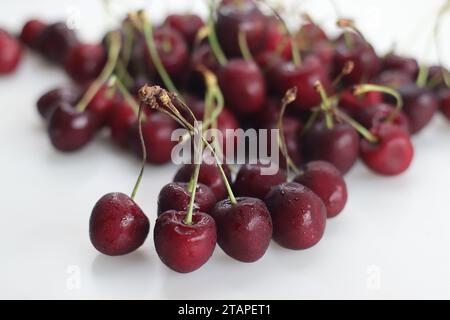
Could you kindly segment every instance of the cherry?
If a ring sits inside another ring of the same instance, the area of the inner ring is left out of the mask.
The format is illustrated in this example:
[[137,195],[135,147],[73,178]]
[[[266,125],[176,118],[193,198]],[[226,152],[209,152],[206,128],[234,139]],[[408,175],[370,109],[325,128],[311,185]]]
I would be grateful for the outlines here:
[[380,85],[390,87],[394,89],[397,89],[414,81],[415,78],[412,75],[401,70],[397,70],[393,69],[395,70],[387,70],[383,71],[378,75],[374,81],[375,82]]
[[323,202],[314,192],[302,185],[294,182],[289,182],[273,187],[266,197],[265,202],[272,216],[273,228],[273,237],[276,242],[282,246],[291,249],[297,250],[310,248],[319,242],[323,235],[325,230],[327,211]]
[[111,131],[111,137],[116,144],[124,148],[128,146],[128,136],[130,131],[132,127],[137,121],[137,117],[136,113],[130,105],[124,100],[119,103],[116,103],[112,109],[107,121],[108,121],[108,125]]
[[342,91],[339,99],[339,107],[344,111],[350,116],[354,118],[361,112],[367,108],[373,105],[381,103],[383,99],[382,93],[375,91],[368,92],[362,95],[355,96],[351,89],[347,89]]
[[247,197],[236,198],[236,203],[232,203],[229,199],[223,200],[217,203],[210,214],[215,220],[217,228],[217,242],[227,255],[237,260],[244,262],[254,262],[260,259],[265,253],[271,241],[273,228],[270,214],[264,202],[259,199]]
[[273,87],[278,95],[282,96],[288,90],[296,86],[300,93],[298,98],[292,104],[301,110],[307,110],[320,104],[321,102],[321,97],[314,87],[315,82],[320,80],[328,94],[331,92],[331,84],[324,69],[320,60],[314,56],[308,56],[303,62],[301,66],[297,66],[292,62],[288,62],[277,64],[273,69],[268,76]]
[[198,32],[204,25],[203,21],[198,15],[192,14],[185,14],[181,15],[177,14],[171,14],[166,17],[164,24],[167,25],[176,30],[181,34],[182,34],[190,48],[193,46]]
[[303,154],[307,160],[324,160],[329,162],[336,166],[343,174],[347,173],[352,167],[358,158],[359,148],[359,137],[357,132],[353,127],[346,123],[342,122],[335,122],[331,129],[327,128],[325,121],[319,121],[308,130],[303,139]]
[[298,32],[297,38],[299,42],[299,48],[303,50],[310,50],[316,45],[323,42],[327,42],[328,38],[326,34],[321,27],[312,22],[307,22],[301,26]]
[[[162,64],[170,76],[172,78],[177,79],[181,76],[185,69],[189,59],[188,48],[183,36],[177,31],[168,27],[164,27],[156,30],[155,29],[154,36],[155,45]],[[155,67],[147,47],[145,47],[145,52],[148,68],[151,74],[155,73]]]
[[323,66],[327,73],[327,74],[331,74],[333,70],[333,64],[335,53],[335,46],[330,42],[326,41],[322,41],[314,44],[311,50],[311,54],[316,56],[322,62]]
[[[411,134],[417,133],[420,131],[430,122],[438,108],[438,102],[434,94],[427,88],[418,86],[414,83],[410,83],[397,89],[403,99],[404,107],[403,105],[403,110],[409,121],[409,126]],[[391,98],[387,97],[388,101],[391,101]]]
[[37,49],[37,42],[40,36],[43,31],[47,26],[47,24],[42,21],[38,19],[31,19],[26,22],[21,31],[20,38],[21,41],[29,47],[33,49]]
[[78,42],[77,38],[74,31],[68,28],[66,24],[62,22],[52,24],[48,25],[42,32],[37,40],[37,44],[36,45],[38,49],[47,60],[60,64],[64,63],[66,57],[70,49],[75,46]]
[[102,86],[89,103],[87,108],[97,119],[99,127],[106,124],[110,115],[115,104],[119,102],[121,98],[117,92],[111,96],[108,95],[108,87]]
[[446,118],[450,120],[450,89],[448,88],[441,88],[443,89],[439,90],[439,98],[440,108],[441,112],[445,115]]
[[417,75],[419,70],[419,66],[416,59],[407,57],[400,56],[393,53],[389,53],[383,58],[382,63],[382,70],[399,70],[408,74],[414,79]]
[[270,74],[270,72],[274,67],[280,63],[285,62],[286,60],[278,54],[274,52],[266,50],[259,53],[254,58],[256,63],[262,71],[266,74]]
[[203,96],[205,91],[204,77],[202,73],[197,70],[201,67],[205,68],[216,74],[217,74],[220,68],[220,66],[212,51],[211,47],[207,44],[203,44],[196,48],[192,51],[189,64],[189,68],[187,77],[186,86],[190,91],[200,96]]
[[150,225],[147,217],[137,204],[128,196],[122,193],[108,193],[98,200],[92,211],[89,223],[89,232],[91,241],[95,248],[102,253],[113,256],[122,255],[132,252],[139,248],[144,242],[148,234]]
[[352,40],[350,46],[345,40],[346,36],[342,35],[338,38],[336,45],[335,60],[335,73],[339,74],[346,64],[347,62],[352,61],[354,65],[353,71],[343,79],[350,84],[356,84],[369,81],[378,74],[380,67],[380,61],[372,46],[366,42],[357,35],[353,33],[346,33]]
[[257,198],[263,200],[272,187],[282,183],[287,180],[286,172],[282,169],[278,170],[275,174],[271,175],[263,175],[261,172],[261,168],[264,166],[260,164],[247,164],[242,166],[241,166],[239,170],[233,186],[233,189],[236,195],[240,197],[252,197]]
[[325,205],[327,210],[327,217],[329,218],[334,217],[340,213],[345,207],[347,200],[347,189],[346,184],[340,171],[335,166],[328,162],[324,161],[310,161],[301,168],[300,174],[295,177],[294,181],[310,189],[318,196],[319,196]]
[[[158,216],[169,210],[183,211],[187,211],[191,197],[191,192],[189,189],[189,184],[184,182],[173,182],[165,185],[161,190],[158,197],[158,211],[157,209]],[[194,211],[209,213],[216,203],[216,199],[214,194],[209,187],[203,184],[199,183],[196,188],[194,207]]]
[[216,244],[217,237],[216,232],[216,226],[213,218],[206,214],[201,212],[193,212],[192,217],[192,224],[186,224],[184,221],[187,211],[181,211],[169,210],[160,215],[156,220],[154,232],[154,238],[155,248],[160,258],[164,264],[173,270],[182,273],[188,273],[196,270],[206,263],[213,254]]
[[15,71],[21,59],[22,55],[22,49],[20,43],[13,37],[5,31],[0,29],[0,76],[5,74],[9,74]]
[[401,111],[396,111],[392,105],[384,103],[380,103],[369,106],[358,113],[356,117],[359,123],[363,125],[364,127],[369,128],[375,127],[389,119],[393,116],[393,117],[389,122],[401,128],[407,133],[409,133],[409,123],[408,119],[405,114]]
[[[179,142],[175,141],[171,141],[172,132],[178,128],[176,122],[166,115],[158,112],[159,113],[152,113],[146,117],[146,119],[142,124],[142,129],[145,145],[147,152],[147,162],[154,164],[164,164],[171,160],[171,154],[173,147]],[[137,122],[130,128],[129,143],[131,148],[137,155],[142,156],[142,150],[139,135],[138,124]]]
[[264,50],[264,52],[268,53],[272,53],[281,58],[290,59],[291,57],[292,44],[291,39],[287,36],[285,28],[282,22],[275,17],[268,17],[267,27],[266,40]]
[[97,128],[97,119],[89,111],[77,112],[73,106],[66,102],[61,102],[56,105],[54,110],[49,117],[48,128],[48,132],[52,145],[57,149],[61,151],[74,151],[80,149],[90,141],[91,141]]
[[266,90],[264,77],[257,65],[251,61],[246,61],[242,59],[233,59],[224,66],[219,73],[218,80],[224,96],[227,107],[228,106],[237,113],[242,114],[249,114],[257,112],[262,108],[266,98]]
[[65,69],[69,76],[75,81],[81,84],[85,84],[94,79],[100,74],[106,62],[106,53],[104,47],[100,44],[84,44],[80,43],[70,49],[65,60]]
[[[208,186],[215,195],[217,200],[222,200],[227,197],[227,191],[221,175],[216,165],[203,162],[200,166],[200,169],[198,181]],[[189,182],[194,171],[194,164],[186,164],[179,169],[176,174],[173,180],[175,182]],[[222,166],[228,180],[231,181],[231,174],[230,170],[228,166],[223,164]]]
[[65,102],[71,105],[75,105],[79,100],[81,96],[80,90],[75,87],[62,87],[60,88],[56,88],[49,91],[40,97],[37,102],[37,109],[42,118],[47,119],[51,114],[56,106],[57,105],[62,102]]
[[361,158],[368,167],[379,174],[390,176],[399,174],[405,171],[411,164],[413,156],[413,147],[409,135],[402,129],[395,125],[387,123],[383,123],[371,129],[371,132],[377,137],[378,141],[377,143],[372,143],[366,140],[361,140]]
[[267,19],[258,8],[255,4],[250,1],[240,0],[232,1],[223,2],[218,9],[217,14],[217,22],[216,26],[217,34],[220,44],[227,56],[236,57],[241,56],[241,52],[238,40],[239,32],[245,32],[247,43],[251,53],[256,54],[264,48],[267,25]]

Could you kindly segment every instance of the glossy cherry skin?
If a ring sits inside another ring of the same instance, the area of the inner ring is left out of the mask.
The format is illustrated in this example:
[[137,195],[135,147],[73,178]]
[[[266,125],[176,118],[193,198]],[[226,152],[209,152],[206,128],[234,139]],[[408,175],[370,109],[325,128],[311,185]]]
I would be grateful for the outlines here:
[[327,217],[330,218],[334,217],[340,213],[345,207],[347,200],[347,186],[341,173],[335,166],[328,162],[324,161],[312,161],[305,164],[301,169],[301,173],[295,177],[294,181],[312,190],[323,202],[327,210]]
[[448,88],[443,88],[438,92],[439,99],[441,113],[442,112],[446,118],[450,120],[450,89]]
[[22,48],[19,42],[13,37],[5,31],[0,29],[0,76],[2,75],[9,74],[15,71],[21,59],[22,55]]
[[48,127],[48,133],[52,144],[57,150],[68,152],[77,150],[81,148],[91,141],[98,127],[96,118],[89,111],[77,112],[72,105],[61,101],[55,108],[49,118]]
[[[168,210],[187,211],[191,197],[191,191],[189,191],[188,183],[184,182],[172,182],[165,185],[161,190],[158,197],[158,211],[157,209],[158,216]],[[202,212],[209,213],[216,203],[216,199],[214,194],[209,187],[200,183],[197,185],[194,203],[194,210]]]
[[273,228],[273,239],[280,245],[289,249],[300,250],[310,248],[319,242],[323,235],[325,230],[327,215],[326,207],[322,201],[314,192],[302,185],[294,182],[290,182],[276,186],[270,191],[266,197],[265,202],[272,216]]
[[344,77],[344,81],[350,84],[356,84],[370,81],[373,77],[377,75],[380,69],[380,61],[372,46],[363,40],[353,33],[349,33],[352,40],[352,44],[350,48],[346,42],[343,35],[337,40],[334,64],[335,62],[335,74],[339,74],[346,64],[347,62],[351,61],[355,64],[352,72]]
[[233,185],[233,189],[236,195],[240,197],[250,197],[257,198],[263,200],[272,187],[287,181],[286,173],[283,169],[279,169],[276,173],[272,175],[262,174],[261,170],[264,166],[260,164],[247,164],[240,167],[237,176]]
[[176,30],[181,34],[182,34],[187,43],[189,47],[193,47],[198,32],[204,25],[203,21],[198,15],[192,14],[171,14],[166,17],[164,24],[167,25]]
[[102,253],[111,256],[123,255],[134,251],[142,245],[147,237],[150,225],[148,218],[137,204],[128,196],[122,193],[110,193],[103,196],[95,205],[92,211],[89,223],[89,229],[90,239],[95,248]]
[[221,46],[227,56],[236,57],[241,56],[241,52],[238,41],[239,33],[241,29],[245,33],[248,46],[251,52],[255,54],[262,50],[265,43],[267,19],[258,8],[255,4],[250,1],[232,1],[220,4],[217,14],[217,20],[216,29],[218,38]]
[[109,118],[108,116],[107,124],[110,129],[111,135],[112,140],[119,146],[124,148],[128,146],[128,138],[130,131],[133,126],[137,121],[137,114],[127,102],[124,100],[119,103],[115,104],[111,111]]
[[[395,107],[389,104],[383,103],[372,105],[362,110],[358,113],[356,117],[359,123],[363,125],[366,128],[370,128],[375,127],[382,123],[386,122],[388,120],[393,124],[401,128],[407,133],[409,133],[409,123],[408,119],[405,114],[401,111],[396,111]],[[393,118],[389,120],[392,116]]]
[[381,103],[383,101],[383,97],[382,93],[373,91],[374,92],[369,92],[365,94],[357,96],[353,95],[352,90],[350,89],[345,89],[341,94],[339,101],[339,105],[340,109],[344,110],[348,115],[354,118],[359,113],[369,107],[373,105]]
[[79,42],[74,31],[68,28],[66,24],[62,22],[58,22],[47,26],[42,32],[39,37],[36,45],[39,52],[48,60],[56,63],[63,64],[68,53],[71,48],[75,46]]
[[65,102],[71,105],[75,105],[78,101],[80,99],[81,93],[79,89],[75,87],[62,87],[60,88],[56,88],[49,91],[40,97],[37,102],[37,109],[42,118],[46,119],[50,116],[57,104],[61,102]]
[[67,73],[74,81],[80,84],[85,84],[95,79],[101,72],[106,62],[106,53],[104,47],[100,44],[77,44],[68,51],[64,66]]
[[219,73],[218,80],[224,96],[226,105],[235,112],[239,114],[249,114],[257,112],[262,108],[266,98],[266,90],[264,76],[258,67],[254,62],[241,59],[232,59],[223,67]]
[[248,263],[257,261],[264,255],[271,241],[273,229],[271,216],[264,202],[260,199],[248,197],[236,198],[237,203],[233,204],[229,199],[223,200],[217,203],[211,212],[211,216],[214,218],[217,228],[217,243],[227,255],[239,261]]
[[38,19],[31,19],[26,22],[23,27],[21,31],[20,38],[21,41],[29,47],[33,49],[36,49],[38,39],[39,39],[40,35],[46,27],[48,25],[42,21]]
[[303,155],[308,160],[324,160],[329,162],[336,166],[341,172],[343,174],[347,173],[353,166],[358,158],[359,150],[359,137],[357,131],[347,123],[341,123],[335,122],[332,128],[328,129],[324,121],[320,121],[313,126],[311,128],[305,135],[303,139]]
[[393,53],[390,53],[385,56],[382,61],[382,70],[399,70],[411,75],[412,79],[416,77],[419,70],[419,66],[416,59],[407,57],[400,56]]
[[331,84],[325,70],[322,65],[321,61],[316,57],[312,56],[308,56],[303,62],[301,66],[296,66],[291,62],[281,63],[275,66],[268,76],[270,80],[271,85],[279,96],[284,96],[287,90],[296,87],[301,93],[293,103],[299,110],[307,110],[320,104],[321,102],[321,97],[314,87],[315,81],[321,81],[327,93],[331,93]]
[[[397,89],[402,97],[404,105],[402,109],[408,118],[409,122],[409,126],[411,134],[419,133],[432,119],[438,108],[438,102],[436,97],[433,92],[426,88],[419,87],[414,83],[410,83]],[[389,97],[387,101],[393,102],[393,98]]]
[[[171,154],[173,147],[179,142],[175,141],[171,141],[172,132],[178,128],[176,122],[166,115],[158,112],[149,114],[146,119],[142,124],[142,131],[147,154],[147,162],[154,164],[163,164],[169,162],[171,159]],[[129,143],[132,150],[140,157],[142,157],[142,150],[139,136],[138,123],[136,122],[130,129]]]
[[[221,175],[216,165],[203,162],[200,167],[198,182],[204,184],[210,188],[215,195],[217,200],[224,200],[227,196],[227,191]],[[177,172],[173,180],[175,182],[189,182],[194,170],[194,165],[190,164],[186,164],[181,167]],[[229,167],[223,163],[222,167],[229,182],[231,183],[231,173]]]
[[[188,47],[182,35],[174,29],[168,27],[165,27],[155,30],[154,35],[155,46],[156,46],[161,62],[170,76],[171,77],[177,80],[185,70],[189,60],[189,56]],[[146,60],[148,65],[147,66],[151,74],[157,74],[156,69],[146,46],[145,48]]]
[[389,176],[398,175],[405,171],[410,165],[412,161],[414,152],[410,137],[404,130],[392,124],[385,123],[371,129],[372,133],[380,140],[376,143],[371,143],[366,140],[361,140],[361,157],[363,161],[370,169],[379,174]]
[[187,226],[184,222],[186,211],[181,211],[169,210],[160,215],[156,221],[154,231],[154,238],[155,248],[162,262],[168,267],[176,272],[185,273],[193,272],[198,269],[207,262],[212,255],[215,248],[217,239],[216,230],[216,225],[213,218],[205,213],[199,212],[194,212],[192,218],[192,224]]

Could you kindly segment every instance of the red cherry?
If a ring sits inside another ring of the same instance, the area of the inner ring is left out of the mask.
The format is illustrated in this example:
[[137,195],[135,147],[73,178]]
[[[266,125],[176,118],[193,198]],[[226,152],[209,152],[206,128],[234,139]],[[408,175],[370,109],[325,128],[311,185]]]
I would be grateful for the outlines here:
[[36,45],[39,51],[45,58],[51,62],[62,64],[64,62],[68,52],[73,47],[79,42],[74,31],[68,28],[66,24],[62,22],[58,22],[47,26],[42,32],[39,37]]
[[171,14],[166,17],[164,24],[167,25],[176,30],[181,34],[182,34],[190,48],[192,47],[195,41],[198,31],[204,26],[204,22],[198,15],[192,14],[185,14],[181,15],[177,14]]
[[102,126],[106,124],[111,113],[116,103],[119,103],[120,99],[120,95],[117,92],[110,97],[108,94],[108,88],[104,85],[95,95],[86,108],[97,118],[98,125]]
[[2,75],[9,74],[15,71],[21,59],[22,55],[22,49],[20,43],[14,38],[5,31],[0,29],[0,76]]
[[65,69],[69,76],[75,81],[81,84],[85,84],[95,79],[101,72],[106,62],[106,53],[104,47],[100,44],[78,44],[69,50],[65,62]]
[[198,69],[202,67],[207,69],[216,74],[219,72],[220,66],[212,51],[211,47],[207,44],[203,44],[196,48],[192,51],[189,64],[189,67],[186,84],[187,88],[192,92],[200,96],[204,96],[205,88],[205,83],[203,74]]
[[373,105],[381,103],[383,99],[382,93],[375,91],[369,92],[362,95],[354,96],[351,89],[345,89],[341,94],[339,101],[339,107],[343,110],[350,116],[354,118],[361,112],[367,108]]
[[438,95],[439,97],[440,108],[441,112],[445,115],[446,118],[450,120],[450,89],[448,88],[444,88],[440,90]]
[[324,161],[311,161],[302,167],[301,173],[293,181],[301,184],[312,190],[315,194],[319,196],[325,205],[327,210],[327,217],[329,218],[334,217],[340,213],[345,207],[347,200],[347,188],[343,177],[340,171],[335,166],[328,162]]
[[144,243],[149,231],[149,220],[137,204],[129,197],[122,193],[109,193],[104,196],[97,202],[92,211],[89,223],[89,230],[91,242],[97,250],[104,254],[114,256],[126,254],[136,250]]
[[396,111],[394,106],[384,103],[380,103],[378,104],[372,105],[360,111],[357,115],[357,119],[360,124],[367,128],[375,127],[387,121],[393,114],[393,117],[390,123],[394,124],[401,128],[407,133],[409,133],[409,123],[408,119],[405,114],[401,111]]
[[407,57],[400,56],[393,53],[390,53],[385,56],[382,61],[382,70],[399,70],[411,75],[412,78],[416,78],[417,74],[419,70],[419,66],[416,59]]
[[393,69],[395,70],[387,70],[383,71],[378,75],[374,81],[375,82],[380,85],[390,87],[394,89],[397,89],[410,83],[414,81],[415,78],[410,75],[410,74],[405,72],[401,70],[397,70]]
[[[291,57],[292,43],[291,39],[287,36],[286,31],[284,26],[278,19],[274,17],[270,17],[267,24],[267,28],[266,41],[264,51],[267,52],[276,53],[279,51],[277,55],[283,57],[281,58],[290,59]],[[282,45],[281,50],[279,49]]]
[[306,51],[312,49],[315,45],[319,43],[325,42],[329,39],[326,34],[320,26],[311,22],[303,24],[299,30],[298,34],[299,48]]
[[108,118],[108,125],[111,131],[111,137],[116,144],[124,148],[128,146],[128,136],[132,126],[137,122],[137,116],[135,112],[131,106],[124,100],[122,102],[116,103],[112,109],[109,117]]
[[31,19],[26,22],[22,29],[20,36],[20,40],[29,47],[35,50],[37,46],[37,42],[41,34],[45,28],[46,28],[47,24],[38,19]]
[[371,129],[372,133],[376,136],[379,141],[375,143],[368,142],[367,140],[361,140],[361,158],[368,167],[379,174],[391,176],[393,175],[397,175],[405,171],[411,164],[413,156],[413,147],[409,135],[402,129],[395,125],[385,123],[377,126]]
[[291,249],[298,250],[310,248],[319,242],[324,233],[325,229],[327,214],[326,208],[321,199],[313,192],[309,189],[298,183],[291,182],[279,185],[271,189],[265,200],[268,209],[272,216],[273,228],[273,237],[276,242],[282,246]]
[[56,106],[61,102],[65,102],[71,105],[75,105],[79,101],[81,94],[80,90],[75,87],[64,87],[60,88],[56,88],[49,91],[40,97],[37,102],[37,109],[42,118],[47,119],[51,114]]
[[192,216],[192,224],[188,225],[184,223],[186,212],[171,210],[160,215],[156,221],[154,232],[154,238],[155,248],[160,258],[165,265],[175,271],[182,273],[188,273],[196,270],[206,263],[213,254],[216,244],[216,226],[213,218],[206,214],[201,212],[194,212]]

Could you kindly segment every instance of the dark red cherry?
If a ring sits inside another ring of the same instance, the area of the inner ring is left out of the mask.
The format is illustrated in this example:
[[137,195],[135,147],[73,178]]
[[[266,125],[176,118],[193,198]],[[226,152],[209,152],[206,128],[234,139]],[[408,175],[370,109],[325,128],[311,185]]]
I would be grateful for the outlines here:
[[323,64],[323,68],[326,70],[327,74],[331,74],[333,70],[333,65],[335,53],[335,47],[331,42],[325,41],[320,41],[322,42],[315,43],[313,46],[311,50],[311,54],[316,56],[322,63]]
[[87,108],[97,119],[99,127],[106,124],[111,113],[116,103],[119,103],[121,98],[118,92],[116,92],[110,96],[108,94],[108,87],[103,86],[95,95],[89,103]]
[[387,70],[383,71],[378,75],[374,81],[376,83],[380,85],[390,87],[394,89],[397,89],[414,81],[415,78],[410,75],[410,74],[405,72],[401,70],[397,70],[393,69],[395,70]]
[[[191,192],[189,189],[189,183],[183,182],[172,182],[165,185],[161,190],[158,197],[158,211],[157,209],[158,216],[169,210],[183,211],[187,211],[191,197]],[[214,194],[209,187],[200,183],[197,185],[194,203],[194,210],[202,212],[209,213],[216,203],[216,199]]]
[[362,95],[354,96],[351,89],[345,89],[341,94],[339,100],[339,107],[344,111],[350,116],[354,118],[361,112],[367,108],[373,105],[381,103],[383,101],[383,97],[382,93],[374,91],[366,93]]
[[325,230],[327,214],[326,208],[323,202],[314,192],[302,185],[294,182],[279,185],[273,188],[266,197],[265,202],[272,216],[273,228],[273,237],[276,242],[282,246],[291,249],[298,250],[310,248],[319,242],[323,235]]
[[204,22],[198,15],[192,14],[171,14],[166,17],[165,24],[176,30],[181,34],[182,34],[188,45],[192,47],[195,41],[198,31],[204,26]]
[[212,51],[211,47],[207,44],[203,44],[196,48],[192,51],[189,64],[189,68],[186,83],[186,87],[192,92],[202,97],[204,96],[205,88],[205,82],[203,74],[199,70],[200,67],[206,68],[215,74],[217,74],[220,68],[220,66]]
[[237,176],[233,185],[233,189],[236,195],[240,197],[251,197],[263,200],[272,187],[287,181],[286,173],[283,169],[279,169],[275,174],[264,174],[261,170],[264,166],[260,164],[247,164],[240,167]]
[[281,21],[275,17],[268,17],[267,29],[266,40],[264,50],[266,52],[270,52],[280,57],[287,59],[291,59],[292,41],[288,36],[286,32],[285,28]]
[[380,69],[380,61],[372,46],[353,33],[348,33],[350,39],[352,39],[350,44],[345,40],[345,36],[341,35],[337,41],[336,45],[335,60],[335,74],[339,74],[346,64],[350,61],[354,62],[354,67],[351,73],[345,76],[344,79],[348,84],[357,84],[363,82],[367,82],[377,75]]
[[260,259],[265,253],[271,241],[273,228],[270,214],[264,202],[259,199],[247,197],[236,198],[237,203],[233,204],[229,199],[223,200],[217,203],[211,212],[211,215],[215,220],[217,228],[217,242],[227,255],[241,262],[254,262]]
[[258,67],[254,62],[241,59],[233,59],[228,62],[221,70],[219,73],[219,83],[224,96],[226,105],[235,112],[241,114],[249,114],[257,112],[262,108],[266,98],[266,90],[264,76]]
[[359,150],[359,137],[357,131],[347,123],[343,123],[335,122],[332,128],[328,129],[324,121],[319,121],[308,130],[303,139],[303,155],[308,160],[324,160],[329,162],[336,166],[343,174],[347,173],[353,166],[358,158]]
[[38,19],[31,19],[26,22],[21,31],[20,38],[21,41],[29,47],[33,49],[36,49],[38,39],[39,39],[40,35],[46,27],[48,25],[42,21]]
[[[204,184],[210,188],[215,195],[217,200],[224,200],[227,196],[227,191],[221,175],[216,165],[214,164],[210,164],[203,162],[200,167],[198,182]],[[195,165],[191,164],[186,164],[181,167],[177,172],[173,180],[175,182],[189,182],[194,170]],[[230,170],[228,166],[224,164],[222,166],[228,180],[231,182],[231,174]]]
[[96,118],[89,111],[79,112],[76,111],[73,106],[65,102],[60,102],[55,108],[52,114],[50,115],[48,125],[48,132],[52,145],[57,149],[61,151],[74,151],[80,149],[92,140],[97,128]]
[[317,80],[321,82],[328,93],[332,93],[331,84],[320,60],[316,57],[312,56],[308,56],[304,60],[301,66],[296,66],[294,63],[290,62],[281,63],[275,66],[268,76],[269,82],[279,96],[284,96],[287,90],[288,90],[296,86],[301,93],[293,104],[300,110],[307,110],[320,104],[321,102],[321,97],[314,87],[314,84]]
[[250,50],[254,55],[264,48],[267,25],[267,18],[252,1],[241,0],[225,2],[219,8],[217,14],[217,22],[216,26],[217,34],[220,44],[227,56],[236,57],[241,55],[241,51],[239,46],[238,37],[240,31],[245,32],[247,43]]
[[356,116],[358,122],[362,124],[364,127],[369,128],[375,127],[382,123],[386,122],[388,120],[393,124],[401,128],[406,132],[409,133],[409,123],[408,119],[405,114],[401,111],[396,111],[394,106],[384,103],[380,103],[378,104],[372,105],[360,111]]
[[61,102],[67,103],[71,105],[75,105],[78,101],[80,99],[81,93],[79,89],[75,87],[62,87],[60,88],[56,88],[49,91],[40,97],[37,102],[37,109],[42,118],[47,119],[53,111],[57,104]]
[[388,123],[384,123],[371,129],[371,132],[380,140],[376,143],[372,143],[364,139],[361,142],[361,158],[368,167],[377,173],[388,176],[397,175],[405,171],[411,164],[413,157],[413,148],[409,134],[397,126]]
[[[175,79],[179,78],[185,70],[189,60],[189,54],[187,45],[182,35],[177,31],[168,27],[164,27],[154,31],[154,40],[161,62],[170,76]],[[148,67],[151,73],[155,74],[156,70],[150,55],[150,54],[145,46],[145,52],[148,63]]]
[[95,205],[92,211],[89,223],[89,229],[90,239],[95,248],[103,254],[114,256],[127,254],[136,250],[143,244],[148,234],[150,224],[148,219],[144,213],[136,203],[128,196],[122,193],[110,193],[103,196]]
[[416,59],[407,57],[405,57],[392,53],[390,53],[383,57],[382,64],[382,70],[399,70],[411,75],[412,78],[416,78],[417,74],[419,70],[419,66]]
[[[142,131],[147,153],[147,162],[154,164],[163,164],[169,162],[171,159],[171,154],[173,147],[179,142],[175,141],[171,141],[172,132],[177,129],[177,125],[175,121],[168,116],[158,112],[147,115],[146,119],[142,124]],[[136,122],[130,129],[129,143],[132,150],[140,157],[142,156],[142,150],[139,136],[138,123]]]
[[[403,105],[403,110],[409,121],[409,126],[411,134],[414,134],[420,131],[430,122],[438,108],[438,102],[436,97],[432,91],[424,87],[419,87],[414,83],[410,83],[397,89],[403,99],[404,107]],[[388,97],[389,102],[393,102],[393,98]]]
[[132,126],[137,122],[137,114],[127,102],[124,100],[119,103],[116,103],[112,109],[107,121],[108,121],[108,126],[111,131],[111,137],[116,144],[124,148],[128,146],[128,136]]
[[21,59],[22,55],[22,48],[19,42],[13,37],[5,31],[0,29],[0,76],[11,73],[15,71]]
[[274,52],[265,50],[259,53],[254,57],[255,63],[257,64],[264,74],[270,74],[270,72],[274,67],[280,63],[285,62],[286,60],[278,54]]
[[64,65],[66,71],[71,78],[78,83],[85,84],[95,79],[101,72],[106,62],[106,53],[104,47],[100,44],[78,44],[69,50]]
[[327,42],[328,38],[326,34],[321,27],[316,24],[311,22],[307,22],[301,26],[298,32],[297,37],[300,50],[308,51],[312,49],[315,45],[322,42]]
[[66,57],[70,49],[75,46],[79,42],[74,31],[68,28],[66,24],[62,22],[58,22],[47,26],[42,32],[39,37],[36,45],[40,53],[49,61],[61,64],[64,63]]
[[171,210],[165,212],[157,218],[154,231],[154,238],[155,248],[160,258],[165,265],[175,271],[182,273],[188,273],[196,270],[206,263],[213,254],[216,244],[217,237],[216,234],[216,226],[213,218],[206,214],[201,212],[194,212],[192,218],[192,224],[187,226],[184,222],[186,211],[179,211]]
[[327,217],[329,218],[334,217],[340,213],[345,207],[347,200],[347,188],[343,177],[340,171],[335,166],[328,162],[324,161],[310,161],[301,168],[301,173],[295,177],[294,181],[312,190],[322,200],[326,207],[327,211]]
[[441,112],[445,115],[446,118],[450,120],[450,89],[448,88],[441,88],[443,89],[439,90],[438,96],[439,98],[440,108]]

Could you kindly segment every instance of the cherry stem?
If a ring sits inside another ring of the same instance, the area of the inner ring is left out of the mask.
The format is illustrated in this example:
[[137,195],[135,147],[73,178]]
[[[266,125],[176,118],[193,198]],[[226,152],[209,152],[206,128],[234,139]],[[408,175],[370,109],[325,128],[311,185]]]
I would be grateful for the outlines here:
[[420,87],[425,87],[427,82],[429,71],[429,70],[426,64],[421,64],[419,70],[416,81],[416,85]]
[[331,107],[331,103],[322,84],[319,79],[317,80],[314,85],[314,86],[316,90],[320,95],[322,100],[321,107],[325,115],[325,119],[326,125],[328,129],[332,129],[333,127],[333,117],[331,111],[330,113]]
[[127,66],[131,58],[132,51],[135,38],[133,23],[126,21],[123,24],[123,29],[125,37],[125,41],[122,53],[122,59],[124,66]]
[[[137,116],[139,113],[139,106],[134,98],[129,92],[128,90],[122,82],[117,76],[113,75],[110,80],[109,86],[116,86],[119,90],[125,100],[135,113]],[[142,119],[145,120],[146,118],[145,114],[142,114]]]
[[313,110],[313,111],[310,116],[309,116],[307,121],[301,132],[300,137],[303,137],[309,130],[316,121],[320,113],[320,109],[315,109],[317,110]]
[[212,50],[217,60],[221,66],[225,66],[228,62],[226,57],[219,43],[215,29],[214,16],[213,17],[215,10],[215,4],[214,0],[210,1],[209,11],[209,15],[207,23],[209,31],[208,34],[208,40],[210,44]]
[[333,108],[333,110],[337,116],[349,124],[355,129],[368,141],[372,143],[376,143],[378,142],[378,138],[374,135],[362,125],[350,117],[344,112],[343,112],[337,108]]
[[108,52],[108,59],[106,64],[98,78],[90,85],[88,89],[83,96],[74,109],[78,112],[83,112],[97,93],[106,82],[113,72],[117,64],[118,58],[120,53],[121,43],[121,38],[119,32],[115,31],[116,32],[111,32],[108,36],[109,44],[110,44]]
[[389,116],[386,120],[386,122],[392,122],[394,119],[396,114],[401,111],[401,110],[403,106],[403,100],[401,96],[398,91],[389,87],[371,84],[362,84],[354,86],[353,91],[353,95],[357,96],[370,92],[380,92],[388,94],[394,97],[396,101],[396,107],[395,109]]
[[158,72],[158,73],[167,89],[172,92],[178,93],[178,91],[171,79],[167,71],[162,63],[156,47],[153,35],[153,27],[149,18],[143,10],[139,12],[140,21],[142,22],[142,26],[147,47],[151,56],[151,58]]
[[138,117],[138,124],[139,136],[141,145],[142,153],[142,162],[140,171],[137,179],[132,192],[131,195],[131,199],[135,200],[134,199],[140,184],[144,171],[147,157],[147,153],[144,139],[142,129],[142,122],[143,108],[143,104],[142,102],[139,106]]
[[335,87],[342,81],[343,77],[347,76],[348,75],[353,71],[354,67],[354,62],[352,61],[347,61],[339,74],[333,81],[332,84],[333,87]]
[[238,41],[240,50],[243,57],[246,61],[252,61],[253,59],[252,55],[249,49],[245,30],[240,29],[238,35]]
[[288,151],[285,139],[284,132],[283,123],[283,119],[285,112],[287,106],[297,99],[297,87],[293,87],[286,92],[282,100],[282,103],[278,120],[278,141],[280,150],[285,158],[286,164],[287,176],[289,176],[289,169],[291,168],[295,174],[299,174],[301,172],[298,168],[294,163],[291,158]]

